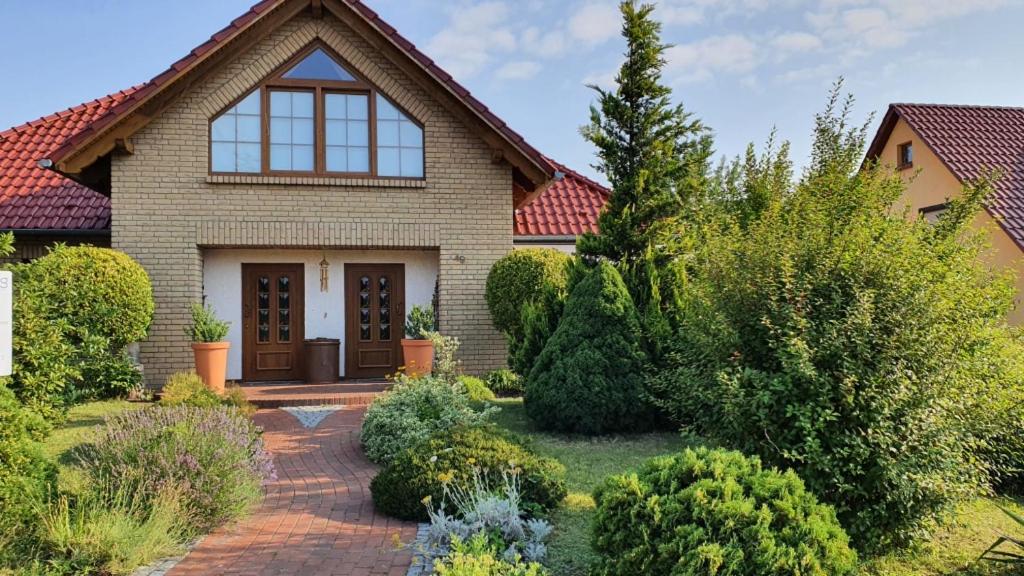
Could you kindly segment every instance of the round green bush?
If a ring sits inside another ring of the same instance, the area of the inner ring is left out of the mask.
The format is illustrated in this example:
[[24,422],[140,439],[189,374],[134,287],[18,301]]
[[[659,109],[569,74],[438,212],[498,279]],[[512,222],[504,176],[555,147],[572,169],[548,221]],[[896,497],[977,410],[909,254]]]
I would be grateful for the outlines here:
[[436,435],[424,442],[402,452],[371,481],[371,492],[376,509],[387,515],[406,520],[427,520],[427,501],[434,508],[445,505],[443,499],[445,482],[450,482],[454,488],[466,490],[473,485],[474,474],[479,474],[485,481],[497,484],[502,474],[518,470],[521,496],[524,504],[544,510],[555,507],[566,495],[563,466],[555,460],[538,456],[510,437],[492,427],[457,427]]
[[597,508],[592,543],[600,558],[595,574],[606,576],[727,574],[735,576],[840,576],[856,574],[857,557],[848,544],[848,539],[830,506],[819,503],[793,471],[763,470],[759,458],[749,458],[738,452],[702,448],[648,461],[638,473],[609,477],[594,493]]
[[387,393],[376,398],[367,410],[361,429],[361,440],[365,454],[370,460],[379,464],[386,464],[404,449],[409,448],[425,440],[435,433],[460,425],[469,425],[483,422],[487,413],[476,410],[471,406],[470,396],[438,377],[425,377],[396,385]]
[[41,295],[52,303],[52,313],[68,322],[77,329],[83,329],[89,334],[105,338],[113,351],[118,351],[128,344],[146,338],[153,314],[154,304],[150,279],[145,269],[126,254],[110,249],[87,246],[70,247],[59,245],[48,254],[31,264],[30,282],[36,283]]
[[610,264],[602,262],[574,287],[566,303],[565,310],[558,327],[549,339],[527,378],[524,406],[529,417],[543,429],[590,434],[641,430],[650,428],[653,421],[651,409],[641,396],[645,358],[640,342],[640,325],[634,305],[619,274]]
[[567,279],[567,266],[571,258],[566,254],[550,248],[531,248],[514,251],[497,261],[492,267],[488,275],[486,286],[486,299],[494,326],[516,340],[522,334],[521,313],[524,304],[539,294],[544,286],[565,287]]
[[507,369],[499,369],[488,373],[486,379],[487,385],[489,389],[499,396],[519,396],[523,394],[523,380],[519,375],[512,371]]
[[495,399],[495,394],[482,379],[472,376],[462,375],[458,377],[458,383],[462,386],[471,402],[480,402],[491,401]]
[[196,407],[209,408],[222,405],[221,397],[208,388],[200,376],[194,372],[179,372],[173,374],[169,377],[160,394],[160,404],[167,406],[187,405]]

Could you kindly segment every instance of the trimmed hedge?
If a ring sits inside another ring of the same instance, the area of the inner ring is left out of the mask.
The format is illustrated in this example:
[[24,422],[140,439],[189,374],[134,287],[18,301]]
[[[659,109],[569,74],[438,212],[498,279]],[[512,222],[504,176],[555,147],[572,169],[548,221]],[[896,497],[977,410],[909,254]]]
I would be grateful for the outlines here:
[[472,486],[474,473],[478,473],[487,481],[496,482],[513,468],[518,470],[521,496],[524,504],[546,510],[557,506],[566,495],[563,466],[555,460],[539,456],[516,442],[511,436],[492,427],[461,427],[432,436],[425,442],[402,452],[371,481],[371,491],[375,507],[384,514],[401,519],[423,521],[428,520],[426,498],[432,507],[443,506],[445,480],[464,490]]
[[571,259],[567,254],[548,248],[531,248],[514,251],[497,261],[492,267],[488,275],[486,286],[486,300],[495,327],[517,340],[522,336],[521,316],[523,305],[540,293],[545,286],[550,286],[564,289],[567,279],[567,267]]
[[543,429],[590,434],[649,429],[653,423],[652,410],[642,396],[645,356],[640,343],[640,325],[634,305],[619,274],[610,264],[602,262],[574,287],[566,303],[564,313],[557,329],[548,341],[527,379],[524,405],[530,418]]
[[857,558],[831,507],[819,503],[793,471],[763,470],[759,458],[749,458],[738,452],[702,448],[651,460],[638,473],[610,477],[595,492],[597,511],[593,529],[593,547],[602,556],[594,573],[603,576],[702,574],[729,574],[735,576],[843,576],[857,573]]

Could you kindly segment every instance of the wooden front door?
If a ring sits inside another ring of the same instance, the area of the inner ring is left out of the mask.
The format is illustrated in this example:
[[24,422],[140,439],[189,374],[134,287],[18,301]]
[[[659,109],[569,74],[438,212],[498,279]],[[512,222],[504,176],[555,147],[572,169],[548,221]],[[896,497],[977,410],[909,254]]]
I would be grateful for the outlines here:
[[401,340],[404,329],[404,264],[345,264],[346,368],[345,373],[347,378],[379,378],[395,372],[402,363]]
[[243,314],[243,379],[247,381],[280,381],[301,380],[303,376],[302,356],[304,333],[304,277],[302,264],[242,264],[243,292],[242,298]]

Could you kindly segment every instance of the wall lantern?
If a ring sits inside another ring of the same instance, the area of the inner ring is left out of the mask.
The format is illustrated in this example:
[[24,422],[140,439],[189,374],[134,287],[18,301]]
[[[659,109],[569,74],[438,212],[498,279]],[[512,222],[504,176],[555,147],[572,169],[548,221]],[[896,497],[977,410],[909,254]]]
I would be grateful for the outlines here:
[[329,264],[325,255],[319,264],[320,272],[320,292],[329,292]]

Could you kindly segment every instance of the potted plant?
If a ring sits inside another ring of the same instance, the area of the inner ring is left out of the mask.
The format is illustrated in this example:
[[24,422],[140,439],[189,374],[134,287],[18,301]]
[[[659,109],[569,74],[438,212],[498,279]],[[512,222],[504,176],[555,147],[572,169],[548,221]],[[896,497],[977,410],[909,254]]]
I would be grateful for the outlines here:
[[405,338],[401,340],[406,374],[415,377],[432,374],[434,352],[433,344],[429,337],[435,327],[435,317],[432,307],[415,305],[408,315],[405,325]]
[[230,343],[226,339],[228,333],[229,323],[217,318],[213,309],[208,305],[193,303],[191,309],[192,323],[186,331],[192,342],[191,346],[194,352],[195,368],[196,372],[202,379],[208,388],[219,395],[223,394],[226,375],[227,359]]

